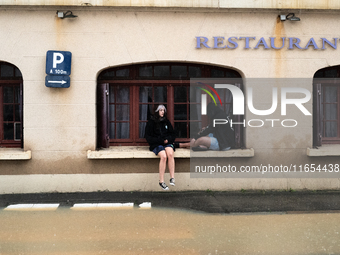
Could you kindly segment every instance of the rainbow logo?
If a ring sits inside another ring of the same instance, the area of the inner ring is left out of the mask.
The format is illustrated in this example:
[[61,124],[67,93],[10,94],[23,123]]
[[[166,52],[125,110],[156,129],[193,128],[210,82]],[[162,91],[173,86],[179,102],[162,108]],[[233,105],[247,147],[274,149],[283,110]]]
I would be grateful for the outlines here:
[[[219,95],[214,88],[209,85],[204,83],[198,82],[198,84],[200,84],[211,90],[217,97],[222,107],[222,102],[220,97]],[[217,106],[217,103],[214,97],[211,92],[210,92],[206,89],[199,87],[197,87],[207,93],[213,100],[216,106]]]

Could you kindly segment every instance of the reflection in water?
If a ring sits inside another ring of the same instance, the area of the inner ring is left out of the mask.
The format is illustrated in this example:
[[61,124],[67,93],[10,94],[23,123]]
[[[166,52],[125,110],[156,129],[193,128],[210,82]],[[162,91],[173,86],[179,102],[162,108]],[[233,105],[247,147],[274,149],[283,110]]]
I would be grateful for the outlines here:
[[274,215],[223,215],[195,213],[186,211],[162,209],[114,209],[72,210],[66,208],[53,211],[0,211],[0,255],[15,254],[140,254],[268,254],[340,254],[339,236],[340,228],[340,214],[296,214]]

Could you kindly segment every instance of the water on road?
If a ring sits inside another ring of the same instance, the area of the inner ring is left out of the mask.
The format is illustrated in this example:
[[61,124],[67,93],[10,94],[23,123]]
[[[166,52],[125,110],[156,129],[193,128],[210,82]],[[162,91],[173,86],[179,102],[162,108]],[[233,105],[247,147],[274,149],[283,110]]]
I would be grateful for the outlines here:
[[76,210],[68,208],[47,211],[35,210],[0,210],[0,255],[39,254],[67,255],[118,254],[182,254],[186,255],[197,254],[265,254],[272,255],[287,254],[291,255],[298,254],[340,254],[340,214],[335,213],[325,214],[295,214],[251,215],[227,215],[199,213],[188,211],[152,208],[152,209],[132,208],[126,209],[82,209]]

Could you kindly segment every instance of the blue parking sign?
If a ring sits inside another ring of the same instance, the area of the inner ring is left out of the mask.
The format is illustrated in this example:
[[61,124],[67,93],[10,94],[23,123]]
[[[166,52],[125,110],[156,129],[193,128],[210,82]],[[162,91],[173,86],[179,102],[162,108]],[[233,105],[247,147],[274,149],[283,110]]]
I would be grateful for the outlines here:
[[51,51],[47,51],[46,58],[46,74],[51,75],[63,75],[63,76],[72,74],[71,73],[71,65],[72,53],[68,51],[55,51],[49,50]]

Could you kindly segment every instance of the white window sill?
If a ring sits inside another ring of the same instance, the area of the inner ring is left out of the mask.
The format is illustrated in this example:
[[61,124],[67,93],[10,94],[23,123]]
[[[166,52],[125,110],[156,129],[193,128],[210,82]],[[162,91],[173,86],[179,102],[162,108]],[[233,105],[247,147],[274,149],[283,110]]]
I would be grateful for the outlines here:
[[[148,146],[115,146],[107,149],[103,149],[95,151],[87,150],[87,159],[113,159],[136,158],[159,158],[154,153],[150,151]],[[194,152],[188,149],[182,148],[177,148],[174,154],[175,158],[181,158],[200,157],[254,157],[254,149],[247,149],[241,150],[241,149],[225,151],[206,151]]]
[[329,156],[340,156],[340,144],[326,144],[328,145],[323,145],[317,148],[307,148],[307,155],[312,157]]
[[31,159],[31,150],[25,151],[23,149],[17,148],[0,148],[0,160],[27,160]]

